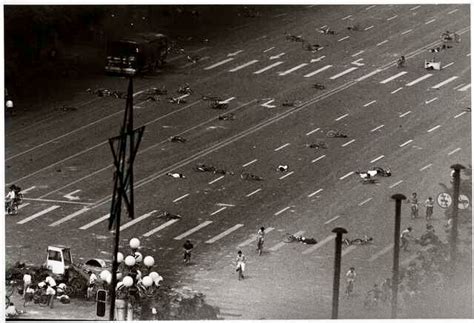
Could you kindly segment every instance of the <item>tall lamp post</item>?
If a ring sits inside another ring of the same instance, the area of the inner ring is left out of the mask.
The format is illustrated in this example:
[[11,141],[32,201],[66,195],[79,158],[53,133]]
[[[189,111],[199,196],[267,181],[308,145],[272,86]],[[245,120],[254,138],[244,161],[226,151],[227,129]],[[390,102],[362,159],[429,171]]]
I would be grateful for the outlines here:
[[393,267],[392,268],[392,288],[391,311],[391,318],[394,319],[397,317],[398,285],[399,285],[399,262],[400,240],[401,212],[401,204],[403,199],[404,201],[407,197],[402,194],[395,194],[391,197],[396,201],[395,210],[395,217],[394,240]]
[[346,229],[339,227],[336,228],[331,231],[336,234],[335,243],[335,252],[334,273],[333,286],[332,309],[332,314],[331,319],[338,319],[339,291],[340,277],[341,259],[342,239],[342,235],[347,233]]
[[458,211],[460,188],[460,173],[461,169],[465,169],[464,165],[455,164],[450,167],[454,170],[453,177],[453,203],[452,220],[452,224],[450,240],[450,260],[452,268],[451,274],[454,275],[455,264],[457,260],[457,245],[458,227],[457,229],[458,223]]

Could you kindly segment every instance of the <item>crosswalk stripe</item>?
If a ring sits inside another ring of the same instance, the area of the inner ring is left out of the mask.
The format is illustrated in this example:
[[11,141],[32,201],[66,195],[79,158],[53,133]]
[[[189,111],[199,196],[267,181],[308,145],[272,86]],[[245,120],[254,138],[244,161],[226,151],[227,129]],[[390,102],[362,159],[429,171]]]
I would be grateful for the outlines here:
[[467,85],[462,87],[457,90],[459,91],[465,91],[471,87],[471,84],[469,84]]
[[394,244],[392,243],[390,244],[378,252],[371,256],[373,257],[369,258],[369,262],[373,262],[374,261],[379,257],[388,252],[393,248]]
[[149,231],[141,236],[148,237],[159,231],[160,231],[178,221],[180,220],[178,219],[172,219],[153,229]]
[[425,74],[425,75],[418,78],[413,81],[412,81],[408,83],[404,85],[406,86],[411,86],[424,80],[434,75],[432,74]]
[[406,73],[408,72],[405,71],[401,72],[386,79],[380,82],[380,84],[385,84],[405,74],[408,74]]
[[444,81],[437,84],[432,87],[433,89],[437,89],[443,86],[444,85],[449,83],[453,81],[458,78],[458,76],[454,76],[452,77],[451,77]]
[[252,60],[246,63],[229,70],[229,72],[233,72],[237,71],[246,67],[254,64],[258,62],[258,60]]
[[184,238],[201,229],[212,223],[214,221],[206,221],[189,230],[178,236],[173,239],[175,240],[180,240]]
[[336,79],[355,70],[359,68],[357,67],[354,67],[350,68],[342,72],[331,77],[329,78],[332,79]]
[[103,216],[79,228],[79,229],[84,230],[85,230],[105,220],[109,218],[110,214],[107,214]]
[[244,226],[244,224],[237,224],[223,232],[216,236],[206,241],[205,242],[205,243],[210,244],[215,242],[221,239],[231,233],[235,231]]
[[332,240],[333,242],[336,235],[329,235],[324,239],[321,241],[320,241],[315,245],[303,251],[302,254],[308,254],[320,248]]
[[348,247],[343,250],[341,254],[342,257],[349,253],[350,252],[356,249],[356,246],[352,245]]
[[[284,242],[280,242],[278,243],[270,248],[269,247],[269,251],[275,251],[279,249],[285,245],[289,244]],[[298,236],[302,235],[305,231],[299,231],[293,234],[294,236]]]
[[158,212],[157,210],[154,210],[141,216],[130,221],[125,224],[123,224],[120,228],[121,232],[122,231],[127,228],[143,220],[144,220],[149,217]]
[[235,59],[233,58],[228,58],[224,60],[216,63],[212,65],[205,68],[203,69],[205,70],[209,70],[224,64],[233,60]]
[[305,75],[303,76],[306,78],[310,77],[319,73],[323,71],[332,67],[334,65],[327,65],[319,69]]
[[[257,235],[255,234],[253,234],[250,238],[239,244],[238,247],[242,247],[246,246],[255,241],[256,241]],[[268,228],[265,228],[265,235],[266,235],[270,232],[274,230],[273,226]]]
[[35,214],[22,220],[16,223],[19,224],[23,224],[28,222],[34,219],[52,211],[60,207],[61,206],[55,205],[52,206]]
[[309,64],[307,63],[303,63],[283,72],[281,72],[277,73],[281,76],[282,76],[286,75],[303,67]]
[[282,64],[283,62],[284,61],[280,61],[276,62],[259,70],[253,73],[256,74],[260,74],[270,69]]
[[78,216],[83,213],[84,213],[91,209],[85,207],[84,208],[73,213],[49,225],[49,226],[53,227],[70,220]]

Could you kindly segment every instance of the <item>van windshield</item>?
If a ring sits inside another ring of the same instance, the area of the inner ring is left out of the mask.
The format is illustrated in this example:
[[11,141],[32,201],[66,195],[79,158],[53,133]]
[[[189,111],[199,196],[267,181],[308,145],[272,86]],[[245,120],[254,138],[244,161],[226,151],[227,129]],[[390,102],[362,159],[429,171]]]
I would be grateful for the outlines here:
[[131,56],[135,55],[138,51],[136,44],[134,44],[122,41],[115,41],[108,44],[107,53],[110,56]]

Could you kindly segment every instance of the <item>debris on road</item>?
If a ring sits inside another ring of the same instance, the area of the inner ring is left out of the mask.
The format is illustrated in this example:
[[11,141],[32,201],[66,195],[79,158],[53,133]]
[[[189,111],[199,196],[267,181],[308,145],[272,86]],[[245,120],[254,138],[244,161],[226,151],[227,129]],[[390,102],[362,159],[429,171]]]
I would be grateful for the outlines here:
[[166,175],[174,178],[186,178],[183,174],[179,173],[175,173],[170,172],[166,173]]

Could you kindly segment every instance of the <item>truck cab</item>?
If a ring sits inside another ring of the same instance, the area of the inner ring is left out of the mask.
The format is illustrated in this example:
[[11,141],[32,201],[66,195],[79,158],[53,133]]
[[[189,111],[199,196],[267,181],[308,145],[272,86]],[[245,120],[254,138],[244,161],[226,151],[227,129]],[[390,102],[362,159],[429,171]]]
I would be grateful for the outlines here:
[[48,246],[47,252],[47,256],[46,265],[48,269],[52,271],[53,274],[60,275],[64,275],[68,269],[72,266],[72,258],[70,248],[65,246],[59,245],[54,246]]

